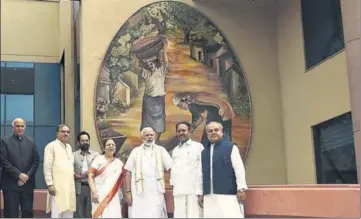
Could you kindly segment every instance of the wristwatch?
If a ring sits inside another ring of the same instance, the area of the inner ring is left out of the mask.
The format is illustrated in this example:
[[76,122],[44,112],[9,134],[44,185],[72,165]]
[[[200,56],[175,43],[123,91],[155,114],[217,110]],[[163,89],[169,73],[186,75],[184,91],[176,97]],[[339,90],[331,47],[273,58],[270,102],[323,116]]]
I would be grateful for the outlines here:
[[237,191],[241,192],[245,192],[247,190],[245,189],[240,189]]

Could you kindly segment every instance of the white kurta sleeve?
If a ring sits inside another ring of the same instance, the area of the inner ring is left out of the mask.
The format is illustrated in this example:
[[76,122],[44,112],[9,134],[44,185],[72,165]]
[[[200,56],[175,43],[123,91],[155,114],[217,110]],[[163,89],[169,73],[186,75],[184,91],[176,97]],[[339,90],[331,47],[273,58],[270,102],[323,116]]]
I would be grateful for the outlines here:
[[174,158],[176,155],[177,150],[176,150],[177,148],[177,147],[173,149],[171,156],[173,159],[173,166],[170,173],[170,180],[169,178],[170,185],[174,185],[174,181],[173,174],[175,173],[174,168],[174,162],[175,162]]
[[130,154],[128,158],[124,167],[127,170],[131,172],[132,172],[135,164],[135,152],[134,150],[136,149],[133,149]]
[[48,186],[54,185],[53,184],[52,167],[53,166],[54,156],[53,158],[54,153],[54,149],[52,144],[51,143],[47,145],[44,150],[44,154],[43,169],[45,181],[47,185]]
[[203,181],[202,166],[202,162],[201,158],[202,160],[201,151],[199,154],[199,160],[197,173],[196,186],[196,195],[203,195]]
[[237,186],[237,190],[244,189],[246,190],[248,188],[246,183],[245,174],[245,169],[243,163],[238,147],[234,145],[231,154],[231,160],[232,164],[236,177]]
[[173,160],[167,150],[163,147],[161,147],[161,151],[163,163],[165,170],[167,171],[172,168],[173,164]]
[[67,150],[68,155],[73,165],[74,165],[75,159],[74,160],[74,155],[72,151],[72,148],[70,144],[66,144]]

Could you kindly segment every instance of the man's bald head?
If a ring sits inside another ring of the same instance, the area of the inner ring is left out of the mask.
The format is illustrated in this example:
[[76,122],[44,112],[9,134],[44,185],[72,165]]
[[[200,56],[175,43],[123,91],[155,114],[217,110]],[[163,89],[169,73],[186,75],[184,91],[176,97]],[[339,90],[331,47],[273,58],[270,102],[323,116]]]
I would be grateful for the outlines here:
[[221,123],[213,121],[214,122],[211,122],[207,125],[206,126],[207,136],[209,140],[212,144],[217,142],[221,140],[222,140],[223,136],[223,127]]
[[206,131],[207,131],[209,127],[216,127],[221,129],[222,131],[223,129],[223,125],[221,123],[214,121],[211,122],[206,125]]

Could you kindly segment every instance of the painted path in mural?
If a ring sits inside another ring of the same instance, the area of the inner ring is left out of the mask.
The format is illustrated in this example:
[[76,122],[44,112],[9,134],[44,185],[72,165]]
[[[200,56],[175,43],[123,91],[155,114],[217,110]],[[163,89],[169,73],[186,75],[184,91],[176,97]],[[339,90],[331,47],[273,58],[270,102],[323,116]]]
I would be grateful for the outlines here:
[[[223,95],[222,86],[216,74],[211,72],[207,67],[189,57],[190,53],[189,46],[180,44],[169,39],[167,51],[170,67],[170,71],[167,76],[166,81],[166,132],[162,134],[160,141],[163,142],[171,138],[175,135],[175,124],[183,120],[191,122],[191,116],[190,112],[180,109],[173,104],[172,99],[173,95],[178,92],[184,92],[188,91],[197,92],[203,91],[212,92],[218,95]],[[141,144],[140,133],[141,110],[143,93],[144,87],[139,89],[139,94],[136,98],[132,98],[132,102],[129,110],[125,113],[121,114],[115,118],[107,118],[106,121],[113,129],[127,136],[127,140],[122,147],[121,151],[130,147],[136,146]],[[250,134],[250,120],[237,117],[232,120],[233,141],[240,147],[241,154],[244,154],[247,146]],[[192,138],[198,142],[201,138],[205,123],[204,121],[194,132]]]

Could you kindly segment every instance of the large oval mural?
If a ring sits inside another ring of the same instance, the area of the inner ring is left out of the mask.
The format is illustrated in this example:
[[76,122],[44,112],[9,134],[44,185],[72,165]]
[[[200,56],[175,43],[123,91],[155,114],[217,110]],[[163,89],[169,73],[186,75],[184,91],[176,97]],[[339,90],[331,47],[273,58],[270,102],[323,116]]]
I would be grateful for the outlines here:
[[110,137],[115,139],[121,158],[126,159],[132,149],[142,143],[140,131],[143,127],[150,126],[156,131],[158,144],[170,151],[178,144],[175,134],[175,124],[180,121],[187,121],[191,123],[193,128],[192,139],[201,142],[207,141],[205,130],[205,125],[210,121],[218,121],[223,124],[225,136],[230,139],[238,145],[243,158],[246,156],[250,142],[251,128],[251,108],[249,92],[245,78],[238,60],[229,44],[224,36],[211,21],[195,9],[184,3],[169,1],[162,1],[145,6],[138,11],[123,25],[110,43],[99,72],[96,88],[96,123],[98,136],[101,142]]

